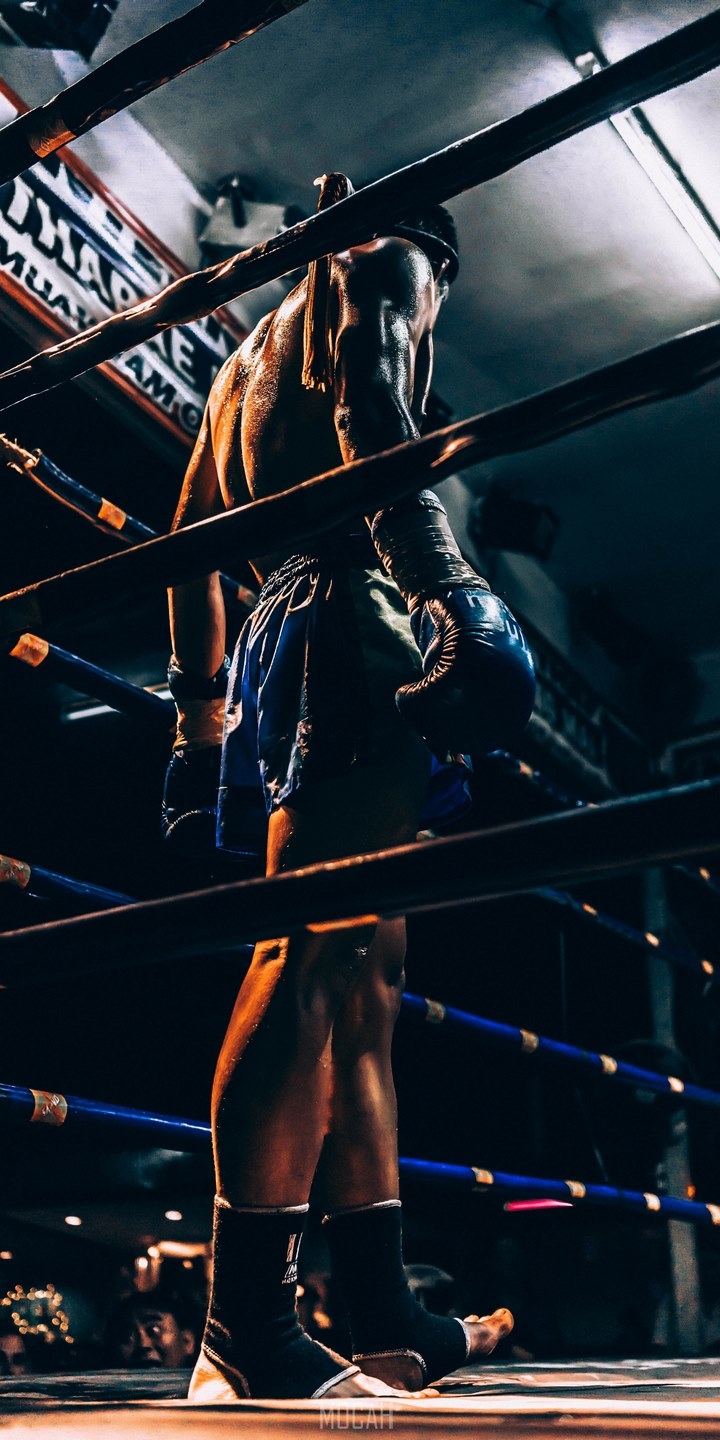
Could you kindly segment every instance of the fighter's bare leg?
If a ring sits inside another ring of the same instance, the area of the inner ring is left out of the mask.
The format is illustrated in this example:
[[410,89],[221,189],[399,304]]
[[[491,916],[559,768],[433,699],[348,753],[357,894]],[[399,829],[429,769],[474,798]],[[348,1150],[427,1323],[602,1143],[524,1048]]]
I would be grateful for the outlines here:
[[322,1154],[322,1201],[329,1211],[362,1206],[398,1197],[397,1107],[391,1059],[392,1035],[400,1010],[403,989],[406,934],[404,917],[379,922],[368,953],[367,961],[335,1020],[332,1043],[332,1091],[329,1131]]
[[400,919],[379,922],[365,966],[335,1019],[332,1042],[333,1080],[330,1128],[322,1158],[323,1199],[331,1215],[326,1228],[336,1278],[343,1284],[356,1355],[363,1369],[390,1384],[416,1390],[430,1378],[491,1353],[500,1339],[512,1329],[512,1316],[504,1308],[487,1317],[468,1316],[460,1328],[456,1321],[427,1316],[410,1294],[401,1266],[401,1220],[398,1200],[397,1111],[391,1061],[392,1034],[400,1008],[404,981],[405,921]]
[[[346,1364],[299,1334],[287,1274],[292,1272],[302,1216],[329,1120],[332,1027],[336,1014],[355,983],[372,936],[372,926],[297,937],[259,945],[235,1007],[219,1061],[213,1097],[213,1124],[220,1205],[216,1211],[215,1275],[209,1323],[190,1398],[211,1401],[237,1394],[294,1395],[308,1395],[358,1396],[389,1392],[368,1376],[347,1373]],[[270,874],[320,860],[394,844],[408,837],[407,800],[424,782],[424,758],[418,745],[406,766],[364,771],[343,780],[340,803],[337,783],[312,787],[301,810],[281,809],[271,818],[267,867]],[[247,1287],[250,1273],[255,1305],[253,1316],[237,1297]]]
[[[264,942],[256,946],[251,966],[242,985],[221,1050],[214,1083],[212,1113],[219,1192],[234,1205],[288,1206],[306,1203],[329,1121],[331,1096],[331,1037],[334,1020],[361,974],[374,933],[373,924]],[[427,753],[419,741],[409,746],[390,768],[363,767],[345,778],[308,787],[300,811],[285,806],[270,816],[266,874],[271,875],[308,864],[400,844],[415,837],[426,782]],[[390,1027],[382,1054],[389,1053]]]

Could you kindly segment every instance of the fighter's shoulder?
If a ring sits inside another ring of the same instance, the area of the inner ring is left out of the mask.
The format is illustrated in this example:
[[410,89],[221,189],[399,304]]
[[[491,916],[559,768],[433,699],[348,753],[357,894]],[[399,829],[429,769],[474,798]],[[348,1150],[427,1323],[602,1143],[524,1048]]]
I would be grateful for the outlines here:
[[245,382],[249,366],[266,337],[275,313],[275,311],[264,317],[238,348],[229,355],[220,368],[214,378],[210,393],[211,406],[215,406]]
[[338,282],[351,299],[360,298],[366,293],[379,294],[404,307],[417,305],[432,290],[433,274],[429,259],[417,245],[399,236],[385,236],[339,253],[335,256],[335,270]]

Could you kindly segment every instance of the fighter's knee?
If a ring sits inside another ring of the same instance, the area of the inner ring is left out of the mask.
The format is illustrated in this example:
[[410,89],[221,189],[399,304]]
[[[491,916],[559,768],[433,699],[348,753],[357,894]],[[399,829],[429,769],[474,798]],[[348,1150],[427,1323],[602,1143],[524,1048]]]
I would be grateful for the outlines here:
[[405,974],[404,965],[401,959],[395,961],[386,959],[383,965],[369,968],[358,983],[358,996],[368,1016],[374,1015],[380,1019],[395,1019],[400,1008],[405,984]]
[[356,986],[367,964],[368,951],[372,938],[372,930],[337,932],[323,938],[324,942],[308,952],[295,977],[295,997],[301,1016],[316,1017],[322,1015],[334,1016]]
[[405,984],[406,933],[404,919],[400,918],[396,920],[384,920],[379,924],[360,983],[365,992],[367,1005],[373,1005],[379,1010],[391,1012],[399,1008]]
[[352,1067],[361,1056],[371,1052],[384,1050],[389,1043],[400,1009],[404,984],[404,969],[399,965],[392,969],[373,967],[364,972],[351,992],[337,1019],[334,1034],[334,1055],[336,1065]]

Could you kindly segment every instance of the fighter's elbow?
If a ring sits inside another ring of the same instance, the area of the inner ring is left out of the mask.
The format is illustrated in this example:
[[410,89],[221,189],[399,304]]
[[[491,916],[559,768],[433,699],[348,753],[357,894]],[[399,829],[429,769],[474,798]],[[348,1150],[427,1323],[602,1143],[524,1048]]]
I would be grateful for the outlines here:
[[402,396],[395,388],[384,383],[373,383],[369,381],[362,386],[344,393],[338,400],[334,409],[334,423],[341,446],[346,442],[360,444],[366,453],[390,447],[414,437],[416,430],[410,411]]
[[353,407],[346,403],[337,403],[334,408],[334,420],[335,428],[339,438],[345,438],[352,432],[353,424]]

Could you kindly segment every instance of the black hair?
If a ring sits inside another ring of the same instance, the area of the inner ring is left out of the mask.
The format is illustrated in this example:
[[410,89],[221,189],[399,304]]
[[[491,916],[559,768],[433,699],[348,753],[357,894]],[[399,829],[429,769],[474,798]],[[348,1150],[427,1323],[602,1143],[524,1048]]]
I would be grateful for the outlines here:
[[192,1297],[188,1297],[173,1290],[159,1286],[147,1292],[134,1292],[117,1303],[107,1321],[106,1340],[109,1345],[116,1345],[121,1342],[135,1317],[141,1310],[157,1310],[171,1314],[180,1330],[189,1329],[198,1334],[202,1321],[198,1309]]
[[431,205],[412,212],[390,227],[386,233],[395,234],[411,240],[426,252],[436,274],[444,260],[450,261],[446,276],[450,284],[455,279],[459,268],[459,247],[457,231],[453,217],[445,207],[440,205]]

